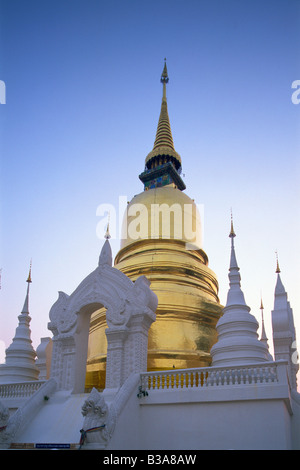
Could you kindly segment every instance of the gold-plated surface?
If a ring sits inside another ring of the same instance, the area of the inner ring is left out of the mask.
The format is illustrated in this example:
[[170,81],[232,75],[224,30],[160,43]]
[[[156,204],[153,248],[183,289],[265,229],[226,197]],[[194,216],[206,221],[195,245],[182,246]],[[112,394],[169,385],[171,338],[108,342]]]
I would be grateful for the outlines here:
[[[202,242],[201,237],[201,224],[200,215],[197,206],[194,201],[183,192],[177,189],[173,183],[166,186],[153,188],[136,195],[127,206],[127,210],[123,220],[121,246],[121,250],[130,245],[135,243],[140,240],[160,240],[165,239],[182,241],[186,244],[187,251],[193,244],[197,249],[201,249]],[[120,254],[117,254],[115,262],[118,263],[120,259]],[[204,256],[207,258],[203,251]]]
[[[148,351],[148,370],[160,370],[206,366],[211,364],[210,349],[217,339],[215,326],[221,314],[221,307],[218,297],[218,285],[215,274],[208,266],[208,257],[198,244],[200,237],[185,237],[184,230],[181,238],[176,239],[176,235],[182,227],[184,218],[179,219],[171,214],[170,221],[170,237],[163,238],[164,229],[162,222],[152,227],[151,208],[153,204],[170,206],[175,203],[181,208],[183,214],[188,204],[192,207],[193,232],[201,232],[200,219],[195,202],[186,195],[171,185],[146,191],[134,197],[128,206],[124,217],[123,232],[124,238],[121,242],[121,248],[115,259],[115,266],[133,280],[143,274],[151,281],[151,288],[157,295],[159,300],[155,321],[149,330]],[[98,386],[105,374],[105,349],[106,345],[105,330],[105,312],[103,308],[92,316],[87,371],[87,386]]]
[[106,360],[107,350],[107,343],[105,331],[107,327],[106,320],[106,308],[101,308],[92,314],[90,325],[88,347],[88,353],[86,374],[85,389],[90,390],[94,387],[101,389],[105,389]]

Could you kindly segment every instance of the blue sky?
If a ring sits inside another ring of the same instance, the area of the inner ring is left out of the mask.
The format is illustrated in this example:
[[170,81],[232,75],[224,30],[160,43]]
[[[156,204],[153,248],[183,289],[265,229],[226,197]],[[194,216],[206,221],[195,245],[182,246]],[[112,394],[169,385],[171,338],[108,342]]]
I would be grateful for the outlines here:
[[[284,283],[293,309],[298,337],[300,333],[300,250],[299,246],[300,218],[299,200],[300,192],[300,106],[292,103],[292,82],[300,79],[300,0],[209,0],[150,0],[79,0],[41,1],[1,0],[0,5],[0,79],[6,84],[6,105],[0,105],[1,143],[1,244],[0,339],[8,346],[11,342],[24,301],[29,263],[32,258],[32,278],[30,306],[32,338],[36,348],[41,337],[52,335],[47,329],[49,311],[60,289],[70,295],[84,277],[96,267],[103,241],[97,237],[97,207],[104,203],[118,205],[118,196],[125,195],[129,200],[144,189],[138,177],[144,167],[144,159],[153,146],[163,90],[159,81],[166,56],[170,80],[167,88],[168,106],[175,148],[182,158],[186,193],[204,207],[204,248],[209,258],[209,266],[216,272],[220,286],[220,301],[225,304],[228,285],[230,211],[232,207],[236,234],[235,245],[246,301],[254,315],[260,320],[260,295],[264,299],[266,328],[271,347],[271,317],[276,279],[275,270],[277,249]],[[114,255],[118,252],[119,240],[111,240]]]

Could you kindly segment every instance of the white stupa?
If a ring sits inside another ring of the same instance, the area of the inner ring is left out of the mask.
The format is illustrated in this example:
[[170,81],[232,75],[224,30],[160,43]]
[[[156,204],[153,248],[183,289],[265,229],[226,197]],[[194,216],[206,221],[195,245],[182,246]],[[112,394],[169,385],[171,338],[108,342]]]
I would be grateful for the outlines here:
[[16,329],[15,335],[10,346],[6,350],[6,354],[5,363],[0,365],[0,383],[10,383],[23,382],[37,380],[39,375],[39,371],[35,363],[36,353],[32,345],[30,325],[31,318],[29,314],[29,289],[31,281],[31,268],[30,268],[27,280],[27,290],[24,305],[20,315],[18,317],[19,323]]

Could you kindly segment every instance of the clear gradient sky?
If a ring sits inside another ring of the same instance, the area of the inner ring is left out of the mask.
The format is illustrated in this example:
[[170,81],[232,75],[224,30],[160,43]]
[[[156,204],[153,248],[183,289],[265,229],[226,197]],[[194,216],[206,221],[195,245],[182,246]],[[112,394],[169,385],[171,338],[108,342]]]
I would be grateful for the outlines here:
[[[70,295],[84,277],[96,268],[103,241],[97,237],[97,207],[105,202],[118,206],[118,196],[127,196],[128,200],[144,189],[138,178],[144,167],[144,159],[153,146],[161,103],[162,87],[159,80],[166,56],[170,80],[167,89],[168,107],[175,148],[182,158],[186,193],[204,207],[204,248],[209,258],[209,266],[216,272],[220,286],[220,300],[225,305],[228,286],[230,211],[232,207],[236,235],[235,244],[245,298],[253,313],[260,322],[260,298],[262,293],[266,328],[272,353],[271,312],[274,300],[276,257],[278,251],[282,280],[293,308],[299,344],[300,328],[300,162],[300,106],[292,103],[292,82],[300,79],[300,0],[106,0],[0,0],[0,79],[6,84],[6,104],[0,104],[1,144],[1,243],[0,338],[7,348],[13,338],[25,296],[29,265],[32,258],[32,281],[30,295],[31,326],[33,345],[37,347],[41,337],[52,336],[47,327],[49,311],[61,290]],[[119,240],[111,240],[114,255],[119,250]]]

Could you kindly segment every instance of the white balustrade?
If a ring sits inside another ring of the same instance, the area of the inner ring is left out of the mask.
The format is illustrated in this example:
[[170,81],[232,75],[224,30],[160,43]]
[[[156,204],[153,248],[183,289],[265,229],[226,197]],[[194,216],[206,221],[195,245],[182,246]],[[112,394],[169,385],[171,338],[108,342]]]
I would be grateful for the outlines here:
[[25,382],[5,384],[0,384],[0,399],[25,398],[32,396],[46,381],[31,381],[29,382]]
[[278,367],[286,367],[286,363],[280,362],[269,362],[251,365],[226,367],[213,367],[189,369],[172,370],[157,372],[149,372],[141,374],[141,383],[142,389],[146,391],[163,390],[192,389],[206,387],[213,387],[236,386],[250,385],[279,382]]

